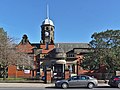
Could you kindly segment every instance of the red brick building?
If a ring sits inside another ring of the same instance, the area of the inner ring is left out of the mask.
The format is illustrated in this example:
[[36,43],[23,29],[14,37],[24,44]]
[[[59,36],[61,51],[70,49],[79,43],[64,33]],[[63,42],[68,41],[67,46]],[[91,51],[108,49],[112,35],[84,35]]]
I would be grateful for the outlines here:
[[[71,75],[75,74],[79,74],[84,73],[81,67],[80,68],[80,63],[81,61],[84,54],[89,53],[89,51],[90,47],[88,43],[55,43],[54,40],[54,32],[55,27],[53,23],[53,21],[48,18],[42,22],[41,29],[41,41],[38,43],[31,43],[28,39],[27,35],[23,35],[21,42],[17,45],[17,49],[19,52],[23,52],[26,53],[31,56],[32,60],[33,58],[34,65],[33,69],[29,70],[21,70],[17,69],[17,66],[9,66],[8,71],[8,77],[31,77],[29,78],[38,76],[36,77],[44,76],[46,73],[46,71],[48,68],[51,69],[52,75],[51,73],[51,77],[56,78],[64,78],[65,76],[65,70],[69,70],[70,74]],[[76,64],[78,64],[79,62],[79,65]]]

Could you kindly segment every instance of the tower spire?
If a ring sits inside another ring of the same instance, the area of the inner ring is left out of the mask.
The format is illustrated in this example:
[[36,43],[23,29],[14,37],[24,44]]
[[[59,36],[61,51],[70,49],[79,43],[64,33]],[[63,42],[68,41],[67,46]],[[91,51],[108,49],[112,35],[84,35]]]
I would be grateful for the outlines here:
[[49,5],[47,3],[47,19],[49,19]]

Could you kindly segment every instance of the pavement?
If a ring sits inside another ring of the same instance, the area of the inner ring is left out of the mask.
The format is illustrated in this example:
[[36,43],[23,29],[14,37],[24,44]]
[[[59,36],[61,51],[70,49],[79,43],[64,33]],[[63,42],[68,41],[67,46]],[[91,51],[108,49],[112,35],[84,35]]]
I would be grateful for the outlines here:
[[[0,88],[2,88],[7,87],[5,88],[14,87],[12,88],[17,87],[21,88],[24,87],[54,87],[55,86],[54,83],[47,84],[43,83],[0,83]],[[110,86],[106,83],[99,83],[98,86],[99,86],[102,87],[100,86],[106,87]]]
[[55,84],[50,84],[38,83],[0,83],[0,88],[3,87],[1,88],[6,87],[53,87],[54,85]]

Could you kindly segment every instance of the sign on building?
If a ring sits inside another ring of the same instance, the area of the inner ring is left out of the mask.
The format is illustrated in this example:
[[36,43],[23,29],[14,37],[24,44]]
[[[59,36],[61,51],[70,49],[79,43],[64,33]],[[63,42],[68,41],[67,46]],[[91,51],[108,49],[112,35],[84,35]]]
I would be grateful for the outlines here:
[[26,74],[30,74],[30,70],[24,70],[25,75]]

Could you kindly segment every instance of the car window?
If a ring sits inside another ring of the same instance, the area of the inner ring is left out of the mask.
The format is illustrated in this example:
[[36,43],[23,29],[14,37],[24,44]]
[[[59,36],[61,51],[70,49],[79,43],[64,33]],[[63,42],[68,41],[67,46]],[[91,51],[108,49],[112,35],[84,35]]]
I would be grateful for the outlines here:
[[72,76],[72,80],[78,80],[78,76],[74,76],[73,78]]
[[87,75],[86,79],[94,79],[92,77],[88,77]]
[[117,80],[115,79],[120,80],[120,76],[114,76],[110,79],[115,80]]
[[117,78],[120,78],[120,76],[117,76]]
[[80,76],[80,80],[86,80],[87,79],[86,76]]
[[111,80],[112,79],[117,78],[120,78],[120,76],[112,76]]

